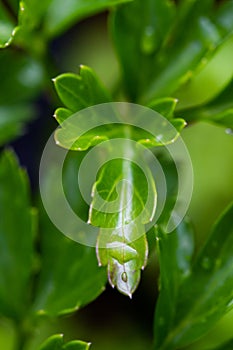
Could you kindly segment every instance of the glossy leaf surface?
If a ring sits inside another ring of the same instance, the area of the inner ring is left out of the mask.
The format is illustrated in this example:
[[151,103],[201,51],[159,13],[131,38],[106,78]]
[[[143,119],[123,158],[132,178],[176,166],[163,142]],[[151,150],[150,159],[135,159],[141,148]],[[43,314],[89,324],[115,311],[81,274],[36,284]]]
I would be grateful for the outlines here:
[[[82,115],[76,115],[76,119],[65,119],[61,129],[57,129],[55,133],[55,139],[57,144],[64,148],[79,151],[86,150],[104,141],[110,140],[115,138],[128,139],[129,135],[131,140],[135,141],[147,147],[161,146],[172,143],[178,138],[181,131],[186,125],[186,123],[183,119],[175,118],[170,121],[164,121],[163,125],[161,125],[162,130],[155,136],[148,132],[140,128],[129,126],[126,128],[130,131],[125,133],[126,125],[121,123],[111,124],[111,123],[96,127],[87,132],[83,132],[81,124],[78,123],[78,119]],[[69,115],[70,112],[59,109],[57,113],[60,120]],[[88,121],[83,125],[85,129],[89,124],[91,128],[91,123]],[[99,120],[97,116],[96,121]]]
[[14,30],[14,24],[12,19],[10,15],[4,7],[3,3],[0,3],[0,48],[2,48],[7,47],[10,43],[12,39],[12,35]]
[[54,36],[60,33],[76,22],[86,17],[107,9],[119,4],[133,0],[79,0],[78,2],[74,0],[66,0],[66,4],[65,8],[62,0],[50,0],[50,5],[46,14],[45,19],[45,29],[49,36]]
[[59,76],[54,79],[54,82],[57,93],[64,105],[73,112],[76,112],[80,110],[93,105],[110,101],[110,97],[107,91],[104,87],[95,73],[92,69],[86,66],[80,66],[80,74],[78,75],[71,73],[66,73]]
[[65,7],[61,0],[44,0],[39,2],[35,0],[24,0],[19,2],[19,4],[5,4],[3,3],[0,8],[0,22],[1,28],[0,47],[6,47],[14,40],[20,47],[29,49],[32,52],[42,55],[45,53],[48,40],[60,34],[79,21],[84,18],[102,11],[117,5],[132,0],[79,0],[78,2],[74,0],[68,0]]
[[[24,133],[25,129],[24,126],[25,122],[36,117],[37,113],[32,109],[32,102],[35,97],[43,85],[44,75],[44,70],[40,62],[30,57],[23,54],[20,50],[15,52],[9,48],[6,50],[0,50],[0,65],[1,83],[0,106],[0,144],[3,144]],[[30,105],[28,102],[30,99]]]
[[63,335],[62,334],[58,334],[50,337],[40,346],[38,350],[88,350],[90,347],[90,343],[88,343],[81,341],[73,341],[66,343],[64,343]]
[[[214,6],[214,0],[200,1],[183,1],[176,3],[169,1],[159,1],[147,0],[143,2],[136,0],[133,2],[119,7],[113,17],[112,24],[114,41],[122,66],[125,89],[130,98],[134,102],[147,103],[157,98],[168,96],[172,96],[179,87],[194,75],[197,70],[202,68],[220,45],[231,35],[233,30],[232,21],[232,1],[224,2],[220,7]],[[140,15],[140,21],[136,20]]]
[[[125,131],[125,125],[117,119],[118,111],[114,104],[106,106],[103,110],[93,108],[85,112],[85,117],[83,118],[81,113],[74,114],[84,108],[111,101],[110,97],[94,73],[90,68],[82,66],[80,70],[80,76],[69,73],[57,77],[54,81],[56,90],[61,100],[67,108],[58,108],[55,112],[55,118],[62,127],[55,132],[55,139],[58,145],[68,149],[83,151],[103,141],[115,138],[128,138],[129,133]],[[147,147],[161,146],[175,141],[186,124],[185,120],[178,118],[172,118],[177,100],[170,98],[155,100],[149,105],[150,108],[159,113],[169,120],[160,123],[158,134],[158,138],[148,132],[139,128],[130,126],[130,138]],[[91,128],[92,125],[100,119],[100,113],[106,116],[106,124],[100,123],[101,125]],[[116,115],[114,126],[107,119],[108,112],[111,116]],[[154,114],[154,125],[150,126],[155,130],[158,129],[157,125],[158,121]],[[145,109],[145,114],[151,110]],[[142,115],[142,118],[146,118],[146,115]],[[90,131],[85,132],[85,129]]]
[[178,100],[174,98],[170,98],[168,97],[166,98],[156,99],[148,104],[148,107],[154,110],[159,113],[163,116],[169,120],[172,120],[174,116],[174,113]]
[[134,103],[143,92],[155,73],[156,67],[155,62],[155,58],[165,39],[175,15],[175,8],[172,2],[160,0],[159,1],[149,0],[144,1],[136,0],[118,8],[113,15],[112,22],[112,31],[114,43],[120,60],[123,72],[123,78],[126,91]]
[[177,300],[177,296],[181,283],[185,277],[190,274],[191,268],[191,261],[194,250],[194,241],[192,229],[188,221],[186,220],[181,223],[171,234],[164,233],[160,224],[156,230],[156,235],[157,249],[160,267],[160,293],[156,308],[154,329],[155,331],[155,349],[163,349],[162,345],[169,329],[172,328],[174,318],[176,310],[175,307]]
[[206,104],[201,105],[196,107],[178,112],[187,119],[186,120],[191,122],[201,120],[208,122],[215,123],[226,128],[233,129],[233,102],[232,98],[233,94],[233,81],[219,94],[209,102]]
[[[95,299],[104,290],[106,282],[106,272],[104,268],[99,268],[98,266],[94,248],[83,245],[71,240],[63,234],[52,224],[47,215],[41,207],[40,223],[42,239],[41,253],[42,257],[42,265],[36,297],[33,308],[38,314],[45,314],[54,316],[71,313]],[[80,154],[76,153],[68,155],[64,171],[64,187],[67,195],[72,206],[78,215],[86,208],[82,206],[79,192],[70,187],[70,184],[75,184],[77,180],[77,169],[79,162],[78,155]],[[50,194],[52,192],[51,204],[56,206],[56,169],[53,168],[43,184],[46,188],[50,188]]]
[[[127,149],[127,142],[125,142],[125,154],[126,159],[113,159],[104,164],[97,175],[97,180],[93,187],[92,197],[93,197],[92,205],[90,209],[89,220],[95,226],[110,228],[121,227],[127,222],[131,222],[139,216],[139,214],[143,212],[142,221],[144,224],[148,222],[152,219],[156,205],[156,191],[153,178],[147,165],[144,169],[141,169],[137,163],[127,159],[127,152],[129,152],[129,144]],[[144,171],[148,171],[145,175]]]
[[11,151],[7,151],[1,155],[0,162],[0,206],[1,210],[0,225],[0,313],[5,316],[17,319],[21,318],[27,311],[30,299],[30,280],[33,269],[33,246],[35,223],[35,215],[30,206],[29,197],[28,180],[24,171],[19,166],[16,158]]
[[[191,343],[203,335],[229,310],[233,297],[232,247],[233,233],[232,217],[233,213],[233,204],[227,208],[214,227],[205,245],[198,255],[194,262],[190,273],[185,277],[180,285],[176,295],[174,313],[168,328],[162,321],[159,329],[159,318],[157,313],[157,320],[155,324],[155,337],[158,341],[157,348],[162,349],[179,348]],[[163,336],[161,340],[160,336],[163,330]]]
[[149,170],[147,175],[135,164],[126,159],[116,159],[105,163],[100,171],[93,189],[93,198],[89,214],[89,221],[92,225],[101,227],[100,230],[96,248],[99,265],[108,266],[108,278],[112,287],[116,286],[119,291],[131,297],[138,285],[140,278],[140,270],[146,266],[148,251],[144,225],[153,219],[157,197],[154,182]]
[[[160,67],[160,71],[151,84],[148,90],[144,95],[145,100],[166,95],[171,95],[185,82],[193,76],[197,70],[202,68],[214,54],[216,50],[232,33],[233,28],[227,20],[229,16],[230,7],[233,6],[229,0],[228,5],[224,4],[218,8],[214,8],[214,2],[210,0],[202,3],[198,1],[188,2],[181,2],[177,7],[177,15],[168,39],[160,54],[165,59],[161,59],[161,63],[158,62],[158,67]],[[185,28],[185,35],[183,29],[183,28]]]

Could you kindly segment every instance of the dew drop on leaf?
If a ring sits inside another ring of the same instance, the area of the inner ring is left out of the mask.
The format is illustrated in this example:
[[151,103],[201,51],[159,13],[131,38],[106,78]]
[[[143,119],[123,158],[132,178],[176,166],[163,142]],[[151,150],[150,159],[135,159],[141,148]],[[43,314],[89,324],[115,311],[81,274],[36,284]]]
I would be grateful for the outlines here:
[[121,277],[122,281],[126,283],[128,280],[127,273],[125,272],[124,271],[121,275]]

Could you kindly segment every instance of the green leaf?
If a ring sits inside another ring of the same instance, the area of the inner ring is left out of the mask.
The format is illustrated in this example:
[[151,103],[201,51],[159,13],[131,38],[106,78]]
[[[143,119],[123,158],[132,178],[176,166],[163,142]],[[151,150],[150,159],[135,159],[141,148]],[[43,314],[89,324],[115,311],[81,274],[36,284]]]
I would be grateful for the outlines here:
[[83,135],[77,140],[77,125],[74,125],[74,118],[71,122],[67,119],[74,113],[93,105],[109,102],[111,100],[110,96],[92,69],[85,66],[80,66],[80,75],[69,73],[63,74],[54,79],[55,88],[61,100],[67,108],[58,108],[55,112],[55,117],[58,122],[62,124],[62,128],[56,131],[55,136],[56,142],[61,146],[73,150],[85,150],[90,147],[108,139],[106,135],[106,126],[97,128],[95,130],[91,130]]
[[[74,0],[68,0],[65,7],[61,0],[44,0],[39,2],[35,0],[24,0],[20,2],[18,14],[18,22],[17,26],[14,30],[12,36],[7,43],[8,45],[14,38],[14,42],[21,47],[25,48],[39,56],[43,56],[46,50],[46,47],[48,40],[62,33],[77,22],[85,17],[89,16],[113,6],[131,0],[79,0],[78,3]],[[11,34],[9,22],[4,13],[2,16],[2,23],[4,32],[3,43],[5,36],[7,41],[10,34]]]
[[[185,120],[181,118],[174,118],[174,113],[178,100],[174,98],[170,98],[166,97],[168,98],[164,98],[156,99],[154,100],[149,103],[148,107],[157,112],[167,119],[169,120],[170,124],[172,124],[173,125],[177,132],[176,136],[170,138],[170,142],[168,141],[167,143],[174,142],[178,137],[180,133],[187,124]],[[151,139],[150,142],[152,147],[154,146],[158,146],[158,144],[154,141],[156,140]],[[144,144],[148,145],[148,141]],[[141,140],[140,143],[144,143]]]
[[[125,121],[121,122],[118,109],[114,103],[105,105],[84,110],[80,113],[74,114],[69,110],[65,108],[58,108],[55,112],[55,117],[62,127],[55,131],[55,139],[57,144],[64,148],[79,151],[83,151],[104,141],[116,138],[128,139],[129,138],[147,147],[161,146],[172,143],[178,138],[181,131],[186,125],[185,120],[178,118],[171,118],[173,111],[173,105],[171,106],[170,99],[167,101],[155,101],[152,107],[157,111],[163,111],[170,120],[166,120],[154,115],[154,119],[150,118],[151,122],[150,130],[157,130],[157,135],[153,135],[149,132],[141,128],[129,124]],[[142,118],[147,118],[146,112],[149,114],[148,118],[152,116],[150,110],[145,108],[144,112],[139,116]]]
[[181,284],[178,292],[174,309],[174,316],[170,327],[166,329],[163,340],[160,349],[180,348],[191,343],[203,335],[229,310],[233,297],[233,273],[232,269],[233,259],[232,255],[233,233],[233,224],[232,220],[233,212],[233,205],[232,203],[221,216],[214,227],[205,245],[198,255],[192,267],[191,273],[185,278]]
[[37,29],[37,28],[41,23],[43,19],[47,12],[51,2],[51,0],[44,0],[39,2],[36,0],[23,0],[20,5],[19,18],[19,25],[27,28],[28,31],[32,31],[33,29]]
[[163,116],[169,120],[171,120],[173,117],[174,113],[178,100],[174,98],[170,98],[169,97],[165,98],[157,99],[153,101],[151,101],[148,105],[148,107],[154,110],[159,113]]
[[19,15],[15,15],[16,26],[12,34],[9,44],[13,42],[15,46],[20,48],[24,51],[28,52],[34,57],[40,58],[44,58],[46,50],[47,41],[44,34],[42,22],[51,0],[44,0],[39,2],[35,0],[21,0],[17,5],[18,9],[13,11],[13,7],[15,7],[15,3],[7,6],[11,7],[11,12],[17,11]]
[[[78,151],[86,150],[104,141],[116,138],[128,139],[130,134],[130,139],[133,140],[146,147],[150,147],[161,146],[172,143],[179,137],[181,131],[186,125],[186,120],[178,118],[171,119],[169,122],[164,122],[160,127],[160,132],[156,137],[143,129],[132,126],[119,123],[107,124],[92,128],[89,132],[83,132],[82,127],[84,128],[91,125],[90,119],[84,120],[80,114],[77,118],[63,121],[62,128],[56,130],[55,135],[56,143],[60,146],[67,149]],[[58,111],[58,117],[60,120],[69,114],[67,109],[64,114],[64,110],[62,111]],[[125,132],[127,128],[128,132]],[[91,114],[90,110],[89,114]]]
[[29,120],[30,120],[33,113],[32,114],[32,109],[30,106],[26,105],[15,105],[10,106],[0,106],[0,116],[1,114],[0,123],[0,146],[4,145],[7,142],[13,139],[17,136],[22,134],[24,130],[24,123]]
[[98,268],[94,248],[84,246],[69,239],[59,232],[49,223],[48,217],[41,225],[44,230],[44,234],[42,238],[42,269],[35,302],[34,309],[39,315],[45,314],[51,316],[55,316],[67,314],[74,312],[95,299],[103,292],[105,288],[106,278],[104,269]]
[[[92,122],[98,121],[98,115],[94,114],[99,112],[91,108],[86,114],[84,118],[82,114],[72,116],[72,112],[76,112],[94,105],[110,101],[108,94],[101,84],[93,71],[87,67],[81,66],[80,72],[80,76],[70,73],[61,75],[54,80],[56,90],[61,100],[67,108],[58,108],[55,112],[55,117],[62,127],[55,132],[55,139],[57,144],[67,149],[74,150],[83,151],[104,141],[114,138],[128,138],[129,134],[125,132],[125,125],[121,123],[117,117],[115,118],[117,122],[113,125],[109,123],[90,129]],[[130,138],[147,147],[161,146],[175,141],[187,123],[182,119],[172,118],[174,109],[177,101],[171,98],[166,98],[151,102],[150,107],[156,111],[164,113],[166,117],[171,121],[161,125],[159,134],[157,138],[144,130],[135,127],[129,126],[130,132]],[[107,106],[105,111],[101,111],[102,114],[118,115],[119,112],[112,106]],[[175,126],[172,129],[171,125]]]
[[97,245],[97,255],[100,266],[108,266],[108,279],[110,284],[114,289],[115,285],[120,292],[132,298],[132,294],[134,293],[140,281],[140,277],[141,273],[140,270],[145,268],[147,262],[148,252],[148,246],[145,233],[145,229],[143,225],[136,221],[132,224],[128,224],[128,227],[124,229],[108,229],[107,232],[100,229]]
[[[46,214],[41,207],[40,213],[41,241],[42,268],[33,309],[39,314],[46,314],[50,316],[55,316],[70,313],[89,303],[105,290],[106,279],[106,274],[105,269],[98,267],[97,261],[94,248],[83,245],[71,240],[56,229]],[[80,216],[80,211],[84,210],[81,199],[80,192],[74,190],[77,180],[77,169],[79,162],[79,153],[69,154],[65,164],[63,176],[65,192],[74,211]],[[56,202],[57,180],[57,169],[53,168],[42,185],[50,189],[51,199],[51,205],[56,206],[59,213],[59,206]]]
[[0,162],[0,205],[1,209],[0,230],[0,314],[11,318],[20,319],[27,311],[30,300],[30,280],[33,267],[33,245],[35,222],[35,212],[30,208],[29,195],[28,180],[24,171],[20,169],[17,161],[14,155],[11,151],[6,151],[1,155]]
[[73,113],[72,111],[66,108],[58,108],[55,112],[54,116],[57,121],[60,125],[72,115]]
[[[56,143],[67,149],[82,151],[112,138],[128,138],[129,133],[125,133],[125,126],[118,117],[119,113],[118,109],[114,107],[114,104],[106,106],[106,110],[90,109],[83,114],[87,115],[77,114],[72,116],[74,113],[91,106],[111,101],[106,90],[91,69],[82,65],[79,76],[71,73],[63,74],[57,77],[54,81],[56,90],[61,100],[67,108],[58,108],[55,112],[54,116],[62,127],[56,131],[55,136]],[[186,124],[185,120],[178,118],[172,118],[177,101],[172,98],[166,98],[153,101],[148,107],[166,116],[169,122],[161,124],[158,139],[144,130],[135,127],[129,126],[130,132],[130,138],[148,147],[161,146],[175,141]],[[106,119],[106,124],[90,129],[92,122],[98,121],[98,113],[102,115],[107,115],[114,116],[114,125],[110,123]],[[174,125],[173,129],[170,124]],[[143,114],[142,118],[146,118]]]
[[54,335],[49,338],[40,346],[39,350],[58,350],[62,349],[63,345],[63,335],[61,334],[57,335]]
[[91,131],[85,133],[79,137],[78,137],[80,130],[72,129],[72,123],[65,122],[61,129],[57,129],[55,133],[55,139],[57,144],[62,147],[68,149],[78,151],[84,151],[100,143],[109,139],[109,136],[113,136],[116,135],[119,137],[120,135],[116,133],[116,129],[112,134],[110,130],[110,135],[108,131],[109,128],[101,127],[91,129]]
[[66,350],[87,350],[89,349],[91,344],[89,343],[88,343],[81,341],[72,341],[68,343],[63,346],[63,349]]
[[93,198],[90,209],[89,216],[89,222],[93,225],[101,227],[97,243],[97,254],[99,265],[108,266],[108,279],[112,287],[116,286],[119,291],[131,297],[133,293],[136,289],[140,280],[140,270],[144,268],[147,261],[148,249],[145,231],[145,224],[153,219],[157,197],[154,182],[149,169],[147,169],[147,175],[134,163],[124,158],[122,159],[115,159],[105,163],[97,177],[97,181],[94,185],[93,190]]
[[0,6],[0,48],[4,48],[8,46],[10,43],[11,42],[15,27],[15,26],[11,17],[4,6],[4,5],[1,1]]
[[115,46],[119,57],[123,72],[123,78],[126,91],[132,101],[137,101],[142,94],[154,75],[156,70],[155,59],[168,33],[175,15],[175,8],[173,2],[168,0],[157,0],[159,1],[149,0],[144,1],[136,0],[131,3],[118,7],[112,18],[112,33]]
[[165,151],[166,152],[161,152],[160,154],[156,153],[155,154],[162,168],[162,171],[165,177],[166,181],[166,198],[162,212],[157,223],[158,225],[162,225],[162,227],[166,227],[171,216],[172,211],[175,205],[175,203],[177,199],[179,182],[178,179],[178,173],[176,164],[172,157],[169,153]]
[[[113,159],[104,164],[97,175],[97,180],[93,187],[92,197],[93,195],[92,205],[90,209],[89,220],[94,226],[110,228],[114,228],[118,226],[122,227],[119,217],[122,217],[123,222],[130,222],[136,218],[143,211],[142,221],[143,225],[152,219],[156,204],[156,192],[154,182],[150,170],[146,168],[148,174],[144,174],[143,170],[135,163],[127,159]],[[121,147],[128,147],[127,151],[125,151],[125,156],[132,146],[125,141]],[[145,206],[149,197],[150,201],[149,205]],[[137,154],[137,149],[133,151]],[[136,155],[134,159],[138,159]]]
[[185,117],[186,121],[193,121],[202,120],[208,122],[215,123],[226,128],[233,129],[233,103],[232,99],[233,89],[233,80],[219,95],[218,95],[206,104],[180,111],[178,113]]
[[25,56],[21,51],[14,51],[10,49],[0,51],[0,65],[1,83],[0,106],[0,112],[1,116],[0,121],[0,145],[11,140],[24,132],[24,123],[35,116],[35,111],[33,111],[32,106],[25,103],[34,98],[43,85],[44,71],[40,63],[29,56]]
[[81,341],[72,341],[68,343],[64,344],[63,335],[61,334],[57,335],[52,336],[45,341],[40,347],[39,350],[88,350],[90,346],[90,343],[88,343]]
[[80,66],[80,74],[78,75],[71,73],[62,74],[54,79],[54,82],[57,93],[64,105],[73,112],[76,112],[90,106],[97,104],[108,102],[110,101],[110,97],[106,89],[105,89],[93,70],[91,68],[84,66]]
[[157,250],[160,267],[160,292],[156,308],[154,327],[155,349],[163,349],[162,345],[169,329],[171,328],[175,314],[175,307],[177,300],[177,296],[182,280],[190,274],[191,266],[191,260],[194,250],[194,245],[193,232],[190,224],[186,218],[172,233],[168,234],[164,232],[160,224],[156,229],[156,234]]
[[175,91],[205,65],[218,48],[233,32],[232,20],[233,6],[233,1],[224,2],[222,6],[216,7],[213,0],[208,0],[204,2],[196,1],[181,1],[176,5],[169,1],[159,1],[147,0],[143,2],[138,0],[118,8],[113,18],[113,36],[122,67],[126,91],[132,101],[138,101],[144,104],[161,97],[174,95]]
[[[212,12],[215,0],[208,0],[200,2],[199,0],[187,1],[181,0],[177,6],[177,11],[175,20],[172,26],[171,32],[170,32],[167,40],[165,44],[169,46],[170,35],[173,37],[173,42],[179,43],[181,41],[186,41],[189,37],[193,30],[193,24],[198,21],[200,17],[205,17]],[[186,30],[184,31],[180,28],[185,28]]]
[[209,350],[231,350],[233,347],[233,339],[229,340],[218,346],[211,349]]
[[[125,133],[125,125],[120,124],[116,125],[109,124],[108,126],[102,126],[94,128],[89,131],[78,137],[76,135],[80,135],[80,131],[72,127],[74,123],[64,123],[63,128],[56,130],[55,135],[55,140],[58,145],[67,149],[78,151],[83,151],[104,141],[116,138],[123,138],[127,139],[129,137]],[[161,134],[164,137],[160,138],[159,136],[155,138],[154,136],[144,130],[134,127],[129,127],[131,140],[137,141],[140,144],[146,147],[150,147],[163,146],[174,142],[178,138],[181,131],[186,125],[186,122],[182,119],[174,119],[170,122],[175,128],[170,127]],[[164,129],[166,129],[166,125],[164,125]]]
[[68,29],[68,27],[72,25],[78,21],[86,17],[90,16],[99,12],[107,9],[111,7],[132,0],[79,0],[78,2],[74,0],[67,0],[65,6],[63,0],[51,0],[48,9],[46,13],[44,26],[46,32],[49,37],[53,37]]
[[[175,36],[172,40],[172,45],[168,45],[161,54],[167,56],[160,68],[161,73],[156,78],[146,94],[148,99],[165,95],[169,95],[175,92],[179,86],[192,77],[195,72],[203,67],[213,55],[216,51],[233,32],[232,18],[233,8],[233,1],[224,2],[221,7],[216,7],[214,12],[213,0],[203,2],[197,1],[187,3],[183,2],[180,7],[175,25],[178,31],[177,36],[171,31],[171,36]],[[180,17],[184,19],[185,26],[180,21]],[[183,28],[185,27],[185,37],[183,37]]]

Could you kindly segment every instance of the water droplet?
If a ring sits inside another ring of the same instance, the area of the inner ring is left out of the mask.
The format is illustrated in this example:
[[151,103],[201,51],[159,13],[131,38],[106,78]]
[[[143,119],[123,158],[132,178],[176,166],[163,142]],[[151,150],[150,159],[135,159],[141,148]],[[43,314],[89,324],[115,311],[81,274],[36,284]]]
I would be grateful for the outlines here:
[[233,135],[233,129],[229,128],[228,128],[225,130],[226,134],[231,135]]
[[156,41],[155,31],[153,27],[151,26],[147,26],[144,31],[141,41],[141,51],[142,49],[143,53],[148,54],[148,55],[153,53],[156,49],[157,45],[157,39]]
[[123,272],[121,275],[121,277],[122,281],[126,283],[128,281],[128,277],[126,272]]
[[204,257],[201,264],[204,269],[209,270],[211,267],[211,261],[209,257]]

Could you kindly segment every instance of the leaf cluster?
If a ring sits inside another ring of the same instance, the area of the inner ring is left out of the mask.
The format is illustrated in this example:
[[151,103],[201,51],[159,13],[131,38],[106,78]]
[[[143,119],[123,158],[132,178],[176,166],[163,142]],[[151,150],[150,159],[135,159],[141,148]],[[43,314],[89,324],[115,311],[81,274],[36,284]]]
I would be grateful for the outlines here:
[[[176,140],[185,126],[197,121],[207,121],[226,128],[231,134],[233,127],[233,83],[231,75],[224,85],[206,101],[187,108],[181,107],[176,97],[209,63],[233,36],[233,0],[226,0],[218,4],[213,0],[200,1],[144,0],[67,0],[65,6],[62,0],[24,1],[7,0],[0,3],[0,63],[1,83],[0,106],[0,146],[4,145],[23,133],[25,124],[37,116],[33,101],[48,89],[48,81],[54,72],[48,54],[51,42],[80,20],[110,8],[109,27],[121,70],[120,88],[117,94],[107,89],[92,68],[82,65],[78,74],[72,73],[61,74],[54,79],[55,90],[63,106],[55,110],[55,117],[60,126],[55,135],[55,140],[60,146],[76,151],[85,151],[104,141],[122,137],[122,146],[129,134],[124,125],[120,123],[115,127],[104,125],[93,129],[76,138],[82,130],[73,128],[69,123],[71,115],[91,106],[115,101],[123,92],[126,100],[143,105],[161,114],[175,129],[172,135],[164,135],[166,142],[161,142],[148,132],[135,128],[130,128],[131,139],[150,148],[155,147],[155,151]],[[157,187],[148,169],[149,187],[144,175],[134,163],[119,159],[105,164],[100,170],[93,186],[91,207],[84,206],[80,191],[74,194],[73,185],[76,180],[76,170],[83,157],[77,152],[69,152],[63,175],[64,187],[75,211],[89,219],[89,223],[100,228],[96,250],[76,243],[63,236],[49,220],[41,203],[32,204],[28,178],[12,151],[7,150],[2,153],[0,160],[0,315],[13,320],[25,337],[31,332],[25,325],[35,326],[42,317],[56,317],[74,312],[99,296],[104,290],[108,274],[109,283],[124,294],[131,296],[138,286],[141,273],[147,262],[148,252],[146,225],[154,214],[157,197]],[[215,223],[204,245],[196,255],[193,228],[187,217],[169,236],[164,230],[177,192],[177,175],[172,162],[161,159],[168,187],[168,192],[164,210],[155,228],[151,229],[160,267],[159,294],[154,317],[154,340],[153,349],[160,350],[182,349],[195,342],[209,331],[220,318],[231,310],[233,297],[232,247],[233,233],[233,205],[229,205]],[[87,350],[91,344],[78,341],[64,343],[63,335],[55,335],[42,344],[39,350]],[[153,198],[149,211],[144,212],[143,221],[134,221],[144,208],[149,193]],[[117,199],[118,213],[106,214],[106,209]],[[210,350],[231,350],[232,340]],[[49,187],[54,178],[52,173],[43,185]],[[118,222],[131,223],[124,232]],[[98,206],[99,193],[107,208]],[[131,187],[124,183],[124,179],[131,179]],[[134,151],[136,158],[142,156]]]

